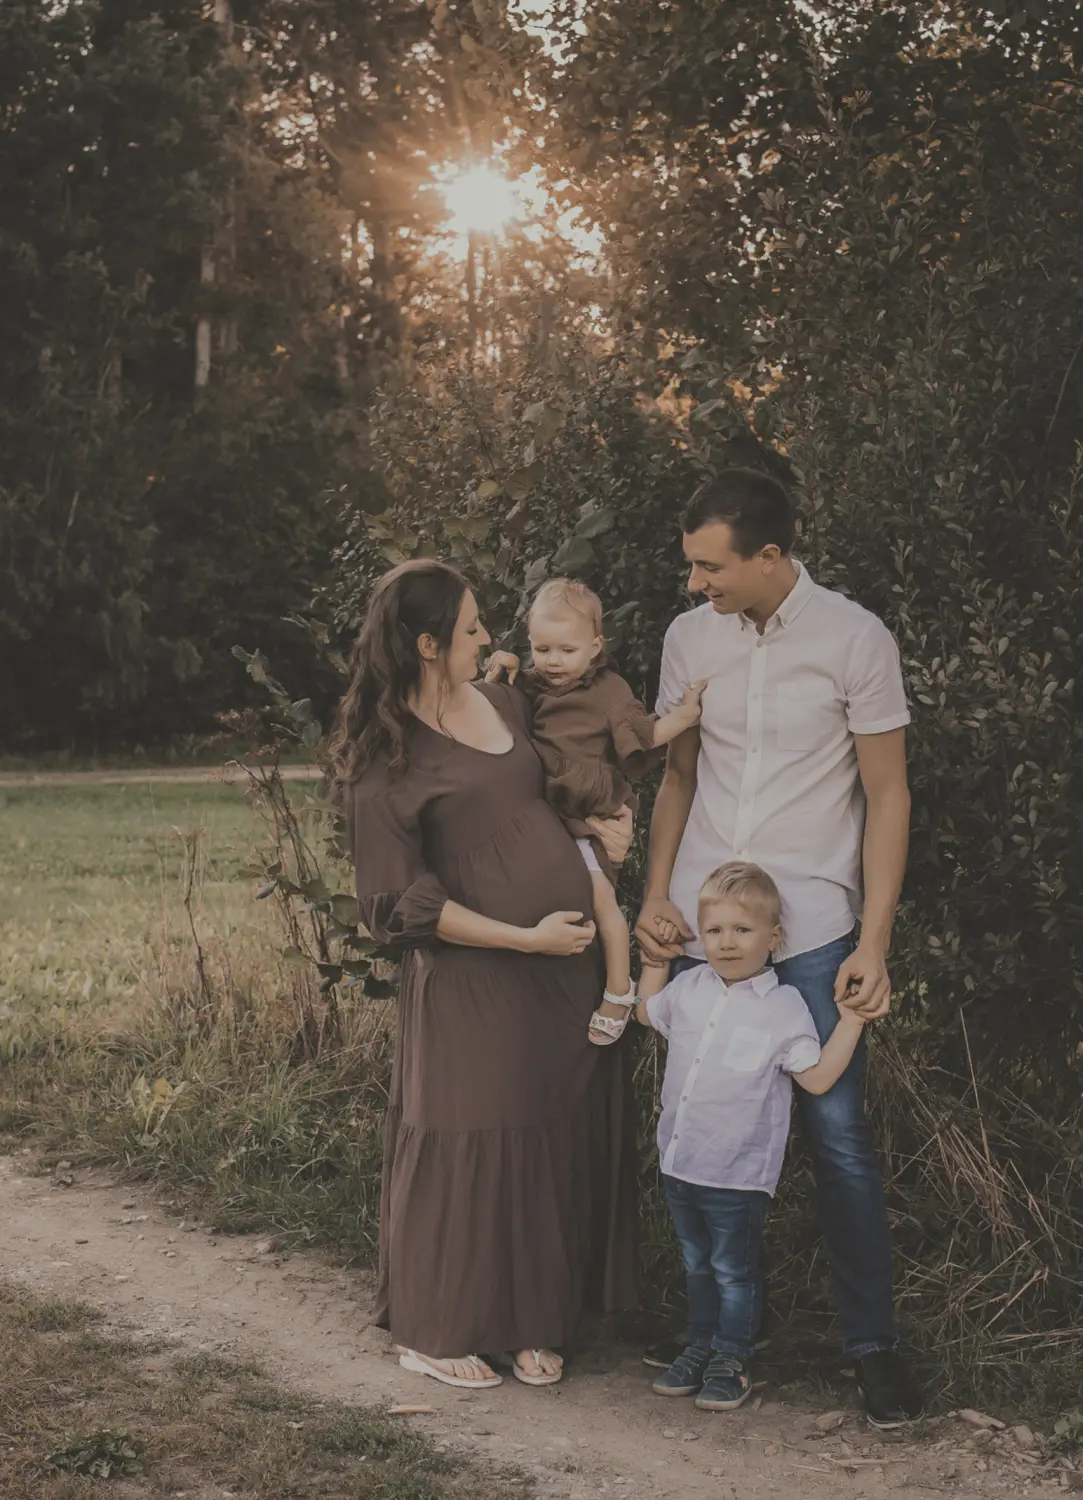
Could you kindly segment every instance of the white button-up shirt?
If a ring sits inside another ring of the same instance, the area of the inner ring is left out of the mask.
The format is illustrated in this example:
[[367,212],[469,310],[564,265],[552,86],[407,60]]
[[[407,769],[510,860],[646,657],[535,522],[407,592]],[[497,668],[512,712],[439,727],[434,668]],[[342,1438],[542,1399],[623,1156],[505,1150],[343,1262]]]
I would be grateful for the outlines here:
[[780,984],[773,969],[729,987],[706,963],[679,975],[645,1004],[651,1025],[669,1040],[657,1136],[662,1172],[682,1180],[713,1187],[774,1192],[781,1169],[790,1120],[792,1088],[789,1075],[817,1064],[821,1050],[813,1020],[798,989]]
[[[752,860],[773,876],[781,893],[784,942],[776,957],[788,957],[814,949],[849,933],[861,911],[861,854],[865,809],[853,736],[885,733],[910,722],[897,649],[885,625],[849,598],[815,584],[800,564],[795,585],[761,635],[745,615],[721,615],[707,603],[673,620],[665,637],[657,707],[659,714],[672,710],[693,681],[709,679],[703,696],[696,792],[671,876],[670,897],[695,932],[699,890],[708,873],[728,859]],[[698,939],[686,947],[693,956],[704,956]]]

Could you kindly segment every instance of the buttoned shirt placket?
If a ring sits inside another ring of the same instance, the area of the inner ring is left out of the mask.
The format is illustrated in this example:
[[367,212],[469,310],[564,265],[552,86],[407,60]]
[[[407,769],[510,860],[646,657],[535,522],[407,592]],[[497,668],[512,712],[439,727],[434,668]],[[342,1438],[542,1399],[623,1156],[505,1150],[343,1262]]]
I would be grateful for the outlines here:
[[754,624],[742,616],[742,630],[752,635],[746,704],[746,746],[733,839],[735,857],[744,860],[750,859],[750,845],[754,827],[755,806],[763,759],[764,709],[768,637],[780,624],[777,614],[768,621],[763,634],[757,633]]
[[673,1133],[661,1164],[662,1173],[672,1174],[681,1135],[683,1121],[693,1097],[698,1076],[730,1000],[729,987],[719,979],[719,993],[699,1041],[694,1059],[686,1077],[679,1102],[674,1117]]

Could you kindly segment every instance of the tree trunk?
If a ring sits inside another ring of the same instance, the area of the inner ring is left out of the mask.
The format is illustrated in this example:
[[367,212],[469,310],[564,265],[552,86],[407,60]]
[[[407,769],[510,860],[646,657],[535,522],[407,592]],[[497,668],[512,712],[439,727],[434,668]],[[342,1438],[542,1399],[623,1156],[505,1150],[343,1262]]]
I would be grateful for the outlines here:
[[[207,388],[210,380],[214,334],[213,321],[207,313],[199,317],[196,328],[194,385],[197,391]],[[230,0],[213,0],[213,20],[222,29],[226,46],[233,41],[233,21]],[[214,245],[205,245],[201,253],[200,282],[204,288],[213,285],[216,279],[216,254]],[[226,319],[219,328],[219,350],[229,355],[236,347],[236,328],[234,319]],[[227,216],[227,232],[231,242],[233,235],[233,191],[231,187]]]

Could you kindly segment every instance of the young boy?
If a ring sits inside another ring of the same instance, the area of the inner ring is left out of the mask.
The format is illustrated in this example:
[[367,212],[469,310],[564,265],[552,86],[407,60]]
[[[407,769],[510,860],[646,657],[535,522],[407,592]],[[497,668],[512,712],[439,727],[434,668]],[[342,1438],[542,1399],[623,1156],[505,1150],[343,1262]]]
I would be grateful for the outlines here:
[[772,878],[756,865],[734,861],[709,874],[699,894],[699,928],[708,963],[682,973],[636,1008],[636,1019],[660,1032],[669,1042],[657,1136],[660,1162],[669,1208],[682,1249],[688,1296],[688,1347],[652,1385],[659,1395],[696,1397],[696,1407],[717,1412],[738,1408],[751,1395],[750,1361],[761,1317],[760,1251],[766,1208],[778,1182],[788,1132],[791,1104],[790,1077],[812,1094],[826,1093],[844,1072],[860,1039],[864,1024],[856,1013],[840,1004],[838,1024],[822,1050],[808,1009],[796,988],[780,985],[768,961],[781,940],[779,892]]

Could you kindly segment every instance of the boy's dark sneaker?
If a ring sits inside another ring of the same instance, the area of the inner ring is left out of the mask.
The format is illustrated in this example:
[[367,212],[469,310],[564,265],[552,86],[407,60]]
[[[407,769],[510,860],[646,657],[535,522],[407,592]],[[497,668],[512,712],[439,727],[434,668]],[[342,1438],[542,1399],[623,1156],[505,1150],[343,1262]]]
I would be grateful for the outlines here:
[[[687,1346],[685,1342],[674,1338],[647,1346],[641,1357],[641,1363],[649,1368],[667,1369],[673,1364]],[[757,1354],[768,1350],[772,1341],[770,1337],[764,1337],[756,1342],[755,1347]]]
[[883,1350],[868,1354],[855,1361],[857,1382],[865,1403],[867,1419],[871,1426],[880,1430],[889,1430],[901,1427],[921,1417],[925,1409],[922,1398],[897,1351]]
[[666,1371],[655,1379],[651,1387],[655,1393],[666,1396],[679,1397],[695,1395],[703,1386],[705,1373],[715,1357],[711,1349],[690,1345],[682,1350]]
[[695,1401],[696,1408],[711,1411],[729,1411],[740,1407],[752,1393],[751,1376],[741,1359],[715,1352],[707,1368],[703,1384]]
[[688,1346],[686,1341],[675,1338],[671,1338],[648,1346],[641,1356],[641,1363],[651,1368],[668,1370]]

